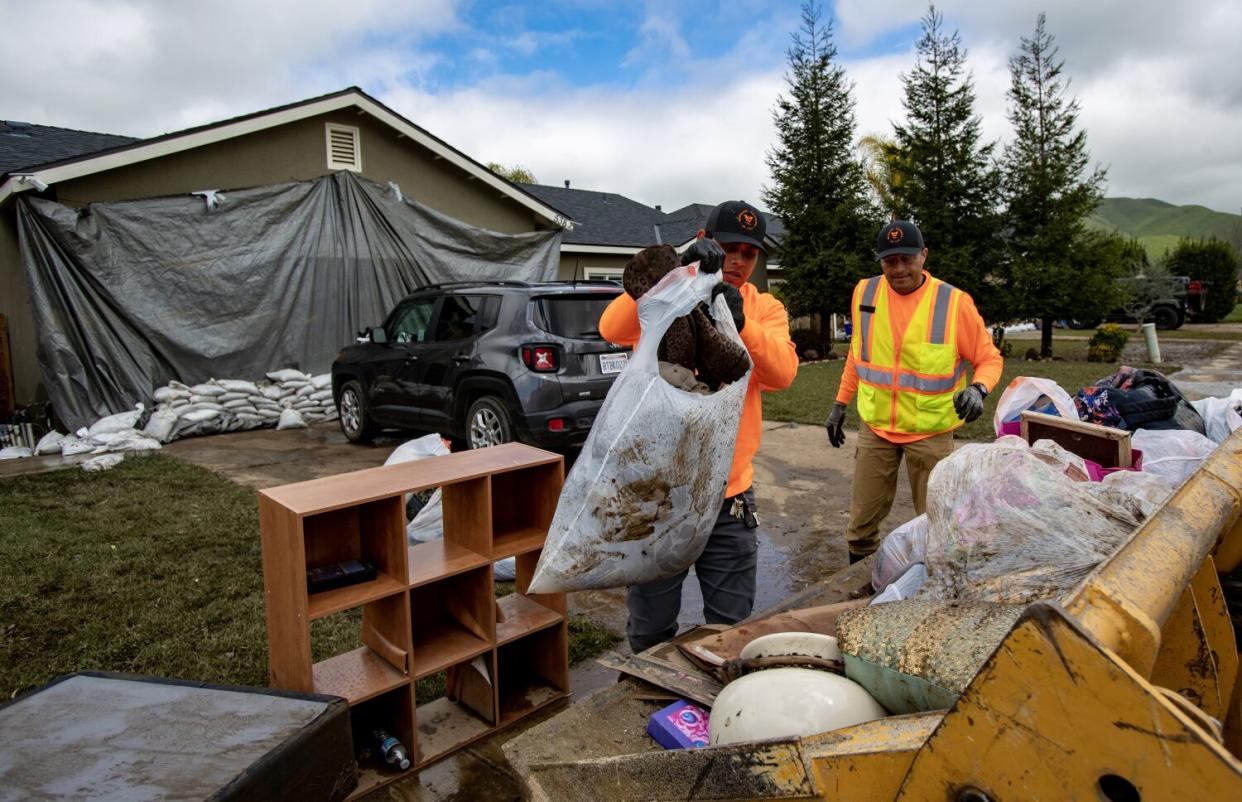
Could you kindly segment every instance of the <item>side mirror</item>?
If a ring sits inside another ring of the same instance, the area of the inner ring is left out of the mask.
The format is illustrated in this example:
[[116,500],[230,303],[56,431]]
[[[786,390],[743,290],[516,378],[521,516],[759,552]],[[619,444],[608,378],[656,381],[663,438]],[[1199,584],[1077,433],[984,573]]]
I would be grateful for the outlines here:
[[383,327],[377,326],[369,329],[369,336],[371,341],[376,344],[387,344],[388,340],[385,329]]

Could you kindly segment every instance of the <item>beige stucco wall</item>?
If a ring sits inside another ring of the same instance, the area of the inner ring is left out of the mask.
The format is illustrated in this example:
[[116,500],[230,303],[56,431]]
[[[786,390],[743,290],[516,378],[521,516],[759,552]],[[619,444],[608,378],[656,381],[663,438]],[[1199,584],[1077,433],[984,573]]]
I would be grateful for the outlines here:
[[577,253],[570,251],[562,250],[558,278],[562,280],[585,279],[585,268],[592,267],[622,270],[631,257],[626,255]]
[[[156,159],[60,183],[52,189],[59,201],[73,205],[147,198],[211,189],[233,189],[311,179],[328,174],[325,124],[329,122],[360,128],[362,176],[378,183],[396,182],[405,196],[475,226],[510,233],[553,228],[553,224],[448,163],[374,118],[351,109],[343,110]],[[14,198],[0,212],[0,312],[8,316],[17,403],[27,403],[44,396],[36,360],[34,330],[17,247]]]

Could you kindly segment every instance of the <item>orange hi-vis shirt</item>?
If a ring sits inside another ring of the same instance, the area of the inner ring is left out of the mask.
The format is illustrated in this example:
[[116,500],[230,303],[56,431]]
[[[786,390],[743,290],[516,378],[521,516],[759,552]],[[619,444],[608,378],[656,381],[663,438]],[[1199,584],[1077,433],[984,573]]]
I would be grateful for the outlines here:
[[[770,294],[760,292],[753,284],[745,283],[739,288],[743,301],[745,324],[739,335],[752,360],[753,367],[744,401],[726,496],[733,496],[750,488],[753,481],[753,458],[761,442],[762,410],[761,392],[780,390],[791,385],[797,373],[798,361],[795,346],[790,336],[787,313],[782,303]],[[610,303],[601,316],[599,330],[605,339],[616,344],[632,346],[638,342],[641,331],[636,302],[628,294],[622,293]]]
[[[962,291],[957,313],[957,344],[959,357],[970,364],[973,370],[972,383],[981,383],[990,393],[1000,379],[1003,367],[1003,359],[996,347],[970,295]],[[906,295],[902,295],[892,290],[887,281],[881,281],[882,291],[886,292],[893,342],[902,343],[909,324],[931,282],[927,280],[928,274],[924,270],[924,281],[918,289]],[[858,375],[851,347],[848,353],[836,400],[847,405],[853,400],[858,388]],[[939,433],[906,433],[881,430],[867,424],[878,436],[897,444],[914,442]],[[852,337],[859,337],[860,333],[856,328]]]

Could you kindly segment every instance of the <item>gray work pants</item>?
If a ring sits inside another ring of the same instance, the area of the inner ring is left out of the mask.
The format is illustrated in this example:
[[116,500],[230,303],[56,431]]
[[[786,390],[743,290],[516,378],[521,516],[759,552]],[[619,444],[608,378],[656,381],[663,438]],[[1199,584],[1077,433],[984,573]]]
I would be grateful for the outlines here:
[[[704,551],[694,564],[703,599],[704,614],[707,623],[733,624],[749,616],[752,611],[756,588],[757,544],[757,528],[747,528],[744,521],[732,516],[733,499],[726,497]],[[687,569],[672,577],[632,586],[628,590],[627,606],[629,613],[627,636],[633,653],[638,653],[674,637],[677,633],[683,583],[688,573]],[[752,511],[756,510],[753,491],[748,489],[743,494]]]

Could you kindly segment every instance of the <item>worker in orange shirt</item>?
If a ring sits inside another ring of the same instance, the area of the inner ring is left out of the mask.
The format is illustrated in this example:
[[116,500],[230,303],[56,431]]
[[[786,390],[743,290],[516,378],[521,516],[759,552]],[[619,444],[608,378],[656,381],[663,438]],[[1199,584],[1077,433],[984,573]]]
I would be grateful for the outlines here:
[[[846,536],[851,564],[879,548],[878,528],[893,504],[899,468],[904,455],[916,513],[925,513],[927,480],[934,465],[952,452],[953,430],[981,416],[985,397],[1000,379],[1003,362],[970,295],[933,277],[923,268],[928,254],[919,228],[911,221],[894,220],[880,229],[876,247],[883,274],[860,281],[853,292],[851,311],[854,328],[841,383],[825,426],[831,446],[839,448],[845,441],[843,426],[847,404],[857,395],[861,425],[858,433],[850,521]],[[972,382],[967,384],[966,362],[972,367]]]
[[[769,293],[761,292],[748,280],[764,247],[766,222],[761,212],[744,201],[728,201],[713,208],[694,242],[682,256],[682,265],[697,262],[704,272],[724,271],[718,294],[723,294],[753,365],[745,398],[724,502],[706,546],[695,564],[707,623],[733,624],[751,615],[755,595],[759,521],[752,488],[753,471],[752,460],[760,445],[762,416],[761,392],[784,389],[792,383],[799,366],[784,305]],[[626,635],[635,654],[676,636],[682,588],[688,569],[675,576],[629,587],[627,602],[629,616]],[[641,335],[636,300],[622,293],[605,309],[598,327],[605,340],[624,345],[634,345]]]

